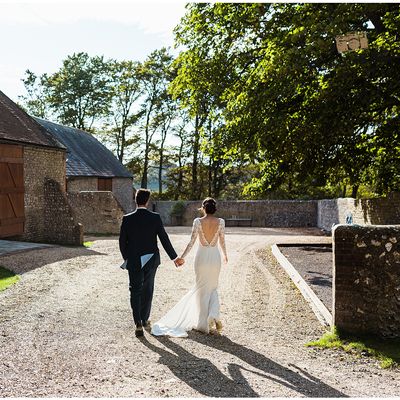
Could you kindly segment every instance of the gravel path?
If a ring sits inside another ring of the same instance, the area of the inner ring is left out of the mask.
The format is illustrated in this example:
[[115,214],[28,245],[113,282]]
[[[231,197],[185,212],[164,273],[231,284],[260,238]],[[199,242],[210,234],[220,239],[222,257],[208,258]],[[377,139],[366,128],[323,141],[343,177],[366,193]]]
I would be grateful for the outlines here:
[[[356,358],[346,353],[305,348],[305,343],[320,336],[324,331],[305,301],[271,255],[269,245],[278,241],[302,243],[320,242],[325,238],[316,236],[313,230],[287,230],[228,228],[227,245],[230,258],[229,265],[223,268],[220,279],[221,312],[225,328],[223,336],[206,336],[200,333],[191,333],[187,339],[154,338],[147,333],[142,341],[135,337],[129,306],[126,272],[118,269],[120,259],[116,238],[98,238],[90,249],[66,247],[50,248],[0,258],[0,264],[23,274],[20,283],[0,294],[0,397],[202,397],[256,397],[293,396],[319,397],[364,396],[373,397],[396,396],[400,395],[400,376],[398,371],[381,370],[373,360]],[[177,270],[164,254],[157,276],[152,319],[160,318],[193,284],[194,275],[191,267],[195,251],[191,252],[184,269]],[[190,228],[170,228],[171,239],[179,253],[187,243]]]

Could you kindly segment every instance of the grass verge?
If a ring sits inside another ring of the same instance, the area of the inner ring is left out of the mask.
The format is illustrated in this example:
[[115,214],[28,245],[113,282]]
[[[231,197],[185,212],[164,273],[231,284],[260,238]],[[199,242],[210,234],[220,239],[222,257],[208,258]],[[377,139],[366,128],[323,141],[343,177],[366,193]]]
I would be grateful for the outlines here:
[[310,347],[331,348],[341,349],[348,353],[354,354],[359,357],[373,357],[378,360],[381,368],[400,368],[400,339],[383,339],[371,336],[357,337],[341,333],[340,334],[335,326],[331,331],[326,332],[319,340],[307,343],[306,346]]
[[4,290],[8,287],[19,281],[20,277],[11,271],[5,268],[0,266],[0,291]]

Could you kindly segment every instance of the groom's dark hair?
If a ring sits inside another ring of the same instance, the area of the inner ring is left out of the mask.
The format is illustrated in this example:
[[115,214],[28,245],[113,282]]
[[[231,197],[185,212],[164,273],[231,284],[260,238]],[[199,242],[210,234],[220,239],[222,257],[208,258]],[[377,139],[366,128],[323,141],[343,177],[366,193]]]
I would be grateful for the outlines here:
[[151,192],[147,189],[145,189],[141,188],[137,190],[135,197],[136,204],[139,206],[144,206],[148,201],[150,197]]

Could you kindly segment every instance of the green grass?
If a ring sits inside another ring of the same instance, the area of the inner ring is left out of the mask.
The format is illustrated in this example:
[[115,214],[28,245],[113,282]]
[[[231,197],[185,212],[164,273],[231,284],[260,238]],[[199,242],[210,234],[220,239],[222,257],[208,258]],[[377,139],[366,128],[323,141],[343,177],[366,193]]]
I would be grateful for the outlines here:
[[307,343],[306,346],[312,347],[341,349],[358,357],[373,357],[379,361],[381,368],[400,368],[400,339],[383,339],[371,336],[356,337],[351,335],[347,335],[338,332],[337,328],[333,328],[332,330],[325,333],[319,340]]
[[94,242],[92,241],[85,241],[87,242],[83,242],[83,246],[88,248],[92,246]]
[[4,290],[8,287],[19,281],[20,277],[9,270],[5,268],[1,267],[0,268],[0,291]]

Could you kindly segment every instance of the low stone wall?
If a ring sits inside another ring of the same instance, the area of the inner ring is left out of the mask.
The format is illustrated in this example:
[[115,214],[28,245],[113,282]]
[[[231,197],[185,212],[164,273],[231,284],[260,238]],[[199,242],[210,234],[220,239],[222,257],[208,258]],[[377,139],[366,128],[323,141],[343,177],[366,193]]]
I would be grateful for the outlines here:
[[135,207],[134,204],[133,189],[132,178],[113,178],[112,183],[112,190],[115,197],[118,201],[122,207],[125,213],[131,213]]
[[75,176],[71,176],[67,178],[67,191],[70,192],[91,191],[97,191],[98,189],[98,178],[96,177],[87,177]]
[[121,221],[124,214],[124,211],[121,206],[115,198],[112,192],[106,191],[96,191],[98,192],[88,191],[89,192],[69,193],[67,194],[69,202],[73,208],[77,221],[83,225],[84,233],[111,234],[119,234]]
[[[268,200],[242,201],[218,201],[216,216],[226,219],[231,218],[252,218],[252,227],[315,227],[317,224],[317,201],[312,200],[308,201],[296,200]],[[170,215],[171,210],[175,202],[173,201],[157,201],[150,204],[149,208],[159,213],[165,225],[170,225],[174,222]],[[183,225],[191,226],[194,218],[203,215],[197,210],[201,205],[201,201],[185,201],[186,209],[183,218]]]
[[359,334],[372,334],[384,337],[400,337],[400,226],[368,226],[338,225],[333,230],[333,256],[334,260],[333,273],[333,322],[338,328],[350,333]]
[[28,241],[78,245],[82,245],[82,227],[79,226],[69,205],[66,197],[65,186],[65,152],[61,150],[30,146],[24,146],[24,174],[25,192],[24,197],[25,219],[25,225],[24,234],[17,237],[20,240]]
[[350,212],[352,215],[354,224],[367,225],[391,225],[400,224],[400,192],[395,192],[384,198],[364,199],[343,198],[324,200],[318,200],[318,219],[317,226],[327,231],[331,231],[333,225],[345,223],[346,214]]
[[[134,207],[134,201],[132,179],[130,178],[123,178],[114,177],[112,180],[112,191],[115,197],[119,203],[122,207],[125,213],[133,212]],[[98,192],[98,177],[68,177],[67,182],[67,191],[70,193],[75,193],[89,191]]]

